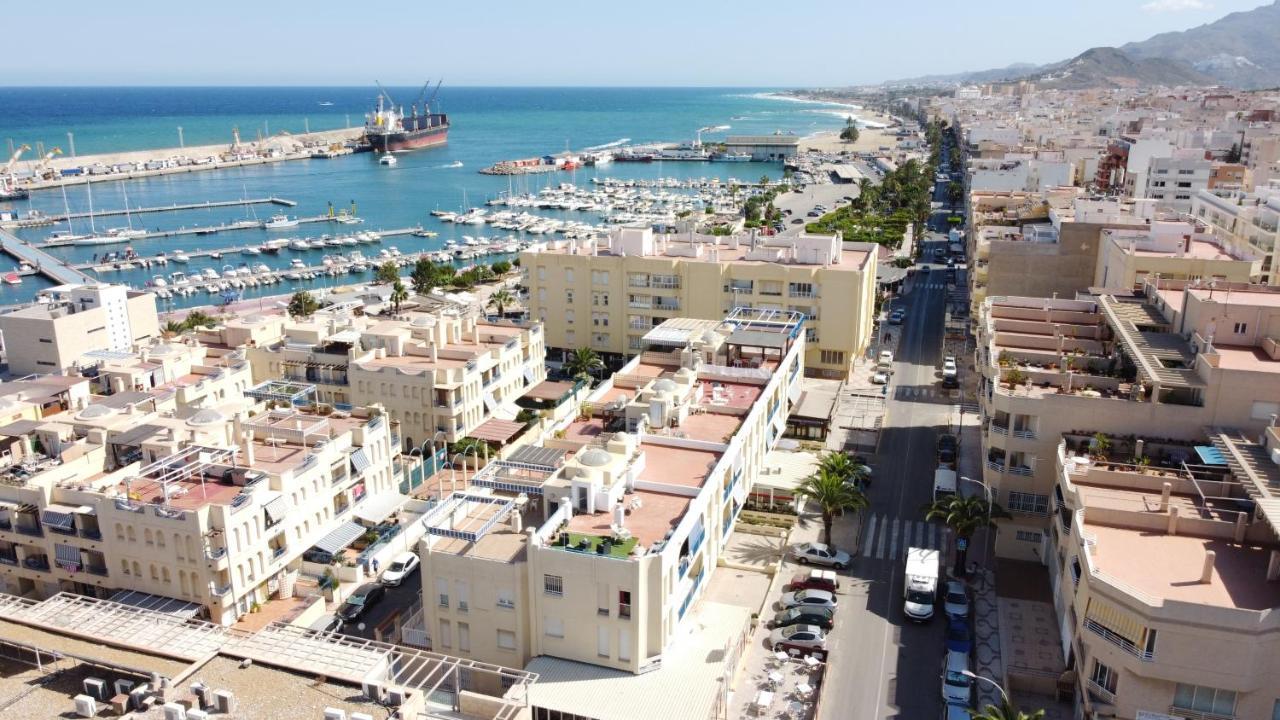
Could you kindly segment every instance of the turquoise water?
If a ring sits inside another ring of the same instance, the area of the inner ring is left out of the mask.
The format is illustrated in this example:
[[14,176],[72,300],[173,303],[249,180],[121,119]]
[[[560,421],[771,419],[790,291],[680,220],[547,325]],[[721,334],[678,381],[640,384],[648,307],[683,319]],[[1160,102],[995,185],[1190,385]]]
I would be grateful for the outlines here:
[[[367,229],[421,226],[440,232],[438,239],[399,237],[359,248],[368,256],[391,244],[406,252],[439,248],[452,237],[500,232],[484,227],[461,228],[430,217],[432,208],[459,209],[464,201],[474,206],[510,188],[534,190],[563,181],[586,186],[595,175],[625,178],[714,177],[750,180],[781,174],[779,165],[683,163],[613,164],[600,169],[514,179],[479,175],[476,171],[497,161],[605,144],[628,138],[633,142],[691,140],[698,127],[728,125],[732,129],[703,136],[706,141],[727,134],[763,134],[781,131],[804,135],[841,126],[845,112],[836,107],[769,98],[765,90],[713,89],[501,88],[444,88],[438,101],[453,123],[448,146],[402,154],[396,167],[379,166],[371,154],[94,184],[93,201],[96,209],[123,207],[125,192],[132,207],[274,195],[299,202],[288,214],[322,215],[330,203],[341,209],[355,203]],[[376,92],[373,88],[0,88],[0,140],[69,148],[66,132],[73,132],[77,154],[177,146],[177,126],[182,125],[186,145],[229,142],[233,125],[246,141],[271,132],[332,129],[360,123]],[[264,239],[337,233],[339,226],[318,223],[285,232],[246,231],[135,241],[131,244],[140,255],[261,243]],[[281,210],[274,205],[133,216],[134,227],[169,229],[264,217]],[[245,257],[232,253],[217,261],[193,259],[190,265],[102,274],[102,279],[140,286],[154,274],[249,262],[284,268],[298,253],[286,250],[275,256]],[[47,189],[12,207],[59,213],[65,208],[62,192]],[[0,286],[0,305],[26,299],[45,282],[28,277],[20,287]],[[57,256],[79,263],[119,246],[53,248]],[[80,186],[67,189],[67,203],[73,211],[88,210],[88,190]],[[419,88],[391,88],[390,94],[405,104],[417,97]],[[211,297],[202,293],[172,301],[175,306],[209,303]],[[64,226],[20,232],[22,238],[38,241]],[[244,297],[289,290],[282,284],[244,291]],[[99,218],[99,228],[125,225],[125,217]],[[324,252],[310,250],[302,259],[316,265]],[[88,231],[88,221],[75,221],[74,231]]]

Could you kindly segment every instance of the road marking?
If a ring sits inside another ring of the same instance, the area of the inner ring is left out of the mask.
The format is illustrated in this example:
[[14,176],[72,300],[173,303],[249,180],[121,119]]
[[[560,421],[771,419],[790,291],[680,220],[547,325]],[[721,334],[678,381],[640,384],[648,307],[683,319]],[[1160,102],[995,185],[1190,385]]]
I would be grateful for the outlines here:
[[926,526],[928,523],[921,521],[916,524],[915,543],[915,547],[926,547],[925,543],[925,539],[928,529]]
[[889,554],[888,555],[888,559],[892,560],[897,558],[897,554],[899,534],[899,518],[894,518],[892,526],[892,534]]
[[876,551],[875,555],[877,559],[884,559],[886,546],[888,542],[889,528],[889,522],[887,517],[881,527],[880,534],[876,546]]
[[869,521],[864,536],[863,542],[860,548],[860,554],[865,557],[869,555],[875,537],[877,522],[879,515],[872,515]]

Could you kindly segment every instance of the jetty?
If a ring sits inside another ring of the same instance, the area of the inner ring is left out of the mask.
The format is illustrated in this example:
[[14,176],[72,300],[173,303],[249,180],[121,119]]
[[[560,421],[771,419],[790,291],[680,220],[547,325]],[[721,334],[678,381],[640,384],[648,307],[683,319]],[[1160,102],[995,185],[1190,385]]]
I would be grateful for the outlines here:
[[188,203],[175,203],[171,205],[115,209],[42,215],[11,222],[7,226],[19,228],[37,227],[65,222],[74,219],[93,218],[113,216],[234,207],[243,207],[255,205],[270,204],[286,207],[296,207],[296,201],[270,196],[272,197],[216,201],[211,201]]
[[97,279],[80,270],[67,265],[57,258],[32,245],[26,243],[6,230],[0,228],[0,249],[16,259],[33,267],[36,273],[42,274],[57,284],[69,284],[98,283]]
[[[217,225],[185,227],[176,229],[155,231],[120,239],[116,244],[125,245],[138,241],[150,239],[196,235],[210,235],[241,230],[259,230],[265,228],[265,222],[253,220],[241,220]],[[351,224],[352,216],[341,214],[297,218],[299,225],[329,222],[343,224]],[[72,239],[56,239],[41,243],[39,247],[62,247],[76,244]],[[102,243],[85,247],[105,247],[112,243]]]

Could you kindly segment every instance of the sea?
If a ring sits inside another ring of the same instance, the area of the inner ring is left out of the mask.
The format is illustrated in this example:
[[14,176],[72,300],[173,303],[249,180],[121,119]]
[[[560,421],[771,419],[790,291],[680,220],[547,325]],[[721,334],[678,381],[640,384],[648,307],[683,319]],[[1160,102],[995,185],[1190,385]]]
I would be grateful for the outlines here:
[[[590,187],[594,176],[624,179],[714,178],[750,181],[782,175],[780,164],[667,162],[610,164],[602,167],[513,178],[481,175],[477,171],[498,161],[612,145],[692,140],[699,128],[718,128],[702,135],[704,142],[735,134],[792,133],[803,136],[841,127],[857,108],[787,98],[767,88],[512,88],[445,86],[435,98],[434,110],[448,112],[452,126],[446,146],[399,154],[396,166],[380,166],[372,153],[92,184],[37,191],[27,201],[0,204],[0,209],[80,212],[128,207],[144,207],[273,196],[297,202],[293,209],[264,205],[96,218],[95,229],[126,226],[154,230],[213,225],[247,219],[263,220],[277,212],[308,217],[350,208],[366,221],[361,226],[306,224],[285,232],[254,229],[131,241],[130,246],[143,258],[162,252],[228,249],[220,260],[193,258],[189,264],[101,272],[100,279],[142,287],[155,276],[251,263],[284,269],[295,256],[315,266],[325,251],[282,251],[277,255],[241,256],[239,248],[272,239],[417,226],[440,233],[436,238],[399,236],[359,248],[368,257],[393,244],[403,253],[438,249],[464,235],[506,236],[501,231],[442,222],[429,214],[433,209],[462,210],[509,191],[532,192],[564,182]],[[178,147],[180,130],[186,146],[230,143],[235,128],[244,142],[276,134],[358,127],[377,99],[377,87],[148,87],[144,88],[0,88],[0,144],[74,148],[78,155]],[[240,299],[353,282],[356,278],[345,276],[241,290]],[[0,305],[24,302],[50,283],[42,277],[26,277],[21,285],[0,286]],[[124,245],[50,248],[50,254],[78,264]],[[18,231],[20,239],[41,243],[54,230],[89,232],[89,220],[74,220],[72,224]],[[226,300],[200,293],[163,302],[166,310]],[[396,102],[407,105],[420,97],[421,88],[386,88]],[[539,214],[596,222],[596,215],[534,211]],[[0,258],[1,271],[12,260]]]

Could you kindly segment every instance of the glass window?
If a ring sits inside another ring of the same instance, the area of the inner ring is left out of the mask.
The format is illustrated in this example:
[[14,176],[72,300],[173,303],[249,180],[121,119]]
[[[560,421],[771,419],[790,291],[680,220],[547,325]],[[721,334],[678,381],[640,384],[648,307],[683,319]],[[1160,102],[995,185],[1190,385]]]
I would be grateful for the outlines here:
[[1230,715],[1234,714],[1236,700],[1236,693],[1232,691],[1180,683],[1176,686],[1173,704],[1176,708],[1180,708],[1223,715]]
[[516,637],[514,632],[506,630],[497,630],[497,648],[505,650],[516,650]]
[[563,577],[554,575],[544,575],[544,592],[549,595],[558,596],[563,596]]

